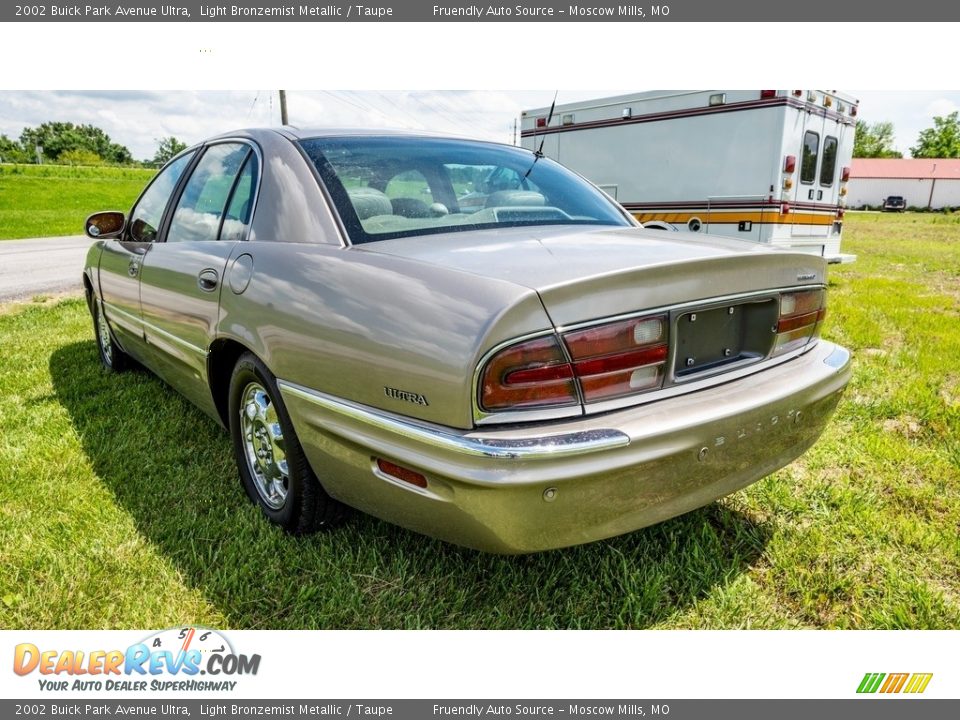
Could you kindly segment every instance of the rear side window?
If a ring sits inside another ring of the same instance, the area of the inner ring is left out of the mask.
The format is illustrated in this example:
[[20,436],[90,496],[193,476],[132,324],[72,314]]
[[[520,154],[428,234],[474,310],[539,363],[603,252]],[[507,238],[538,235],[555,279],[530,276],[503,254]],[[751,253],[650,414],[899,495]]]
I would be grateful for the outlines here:
[[831,136],[827,136],[824,141],[823,150],[823,157],[821,165],[820,178],[820,186],[830,186],[834,183],[837,159],[838,141],[836,137]]
[[250,151],[248,146],[238,143],[221,143],[209,147],[196,165],[180,197],[167,234],[167,242],[202,241],[212,241],[218,238],[226,206],[235,182]]
[[807,131],[804,136],[802,154],[801,175],[800,179],[802,183],[811,184],[815,181],[820,139],[818,134],[811,131]]
[[258,178],[258,163],[256,153],[250,152],[247,157],[230,199],[219,236],[221,240],[230,241],[239,241],[245,239],[253,208],[254,196]]
[[165,167],[144,192],[131,213],[128,233],[130,240],[140,242],[154,242],[167,204],[185,169],[193,157],[195,152],[189,152],[174,160]]

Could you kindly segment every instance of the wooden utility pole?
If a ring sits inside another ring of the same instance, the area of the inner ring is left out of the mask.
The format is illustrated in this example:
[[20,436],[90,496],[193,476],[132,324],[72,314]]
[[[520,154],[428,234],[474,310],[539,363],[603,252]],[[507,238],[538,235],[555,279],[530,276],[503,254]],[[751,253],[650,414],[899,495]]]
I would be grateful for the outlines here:
[[288,115],[286,97],[286,90],[279,90],[279,97],[281,116],[281,124],[285,126],[289,124],[288,119]]

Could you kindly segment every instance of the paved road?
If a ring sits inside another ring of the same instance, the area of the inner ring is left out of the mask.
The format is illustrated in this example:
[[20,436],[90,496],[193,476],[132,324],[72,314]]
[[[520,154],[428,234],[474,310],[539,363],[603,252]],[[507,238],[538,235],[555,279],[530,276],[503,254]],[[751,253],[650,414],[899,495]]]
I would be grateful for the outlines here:
[[0,302],[15,300],[27,300],[36,295],[63,292],[82,289],[81,273],[86,252],[92,241],[84,236],[0,241]]

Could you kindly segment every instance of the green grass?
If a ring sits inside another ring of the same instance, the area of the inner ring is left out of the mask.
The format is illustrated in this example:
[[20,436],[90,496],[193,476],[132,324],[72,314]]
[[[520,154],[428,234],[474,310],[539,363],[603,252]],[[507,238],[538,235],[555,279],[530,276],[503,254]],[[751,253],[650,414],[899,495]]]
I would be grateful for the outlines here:
[[0,313],[0,568],[0,628],[162,627],[189,622],[234,628],[608,628],[960,628],[960,217],[925,215],[850,215],[843,249],[859,254],[857,264],[831,269],[831,309],[825,334],[855,351],[855,376],[824,438],[795,464],[716,504],[630,535],[581,547],[524,557],[498,557],[455,548],[356,513],[343,529],[303,539],[289,538],[263,520],[239,487],[226,433],[145,371],[108,376],[99,367],[83,300],[21,305]]
[[83,222],[90,213],[100,210],[117,210],[128,211],[139,194],[156,171],[136,168],[11,165],[0,165],[0,240],[36,237],[46,237],[83,234]]

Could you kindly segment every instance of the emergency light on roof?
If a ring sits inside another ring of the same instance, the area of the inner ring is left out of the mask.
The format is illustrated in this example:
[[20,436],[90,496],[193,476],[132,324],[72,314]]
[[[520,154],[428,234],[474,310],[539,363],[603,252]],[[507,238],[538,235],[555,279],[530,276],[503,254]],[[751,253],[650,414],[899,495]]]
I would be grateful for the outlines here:
[[767,99],[776,97],[777,91],[775,90],[761,90],[760,95],[760,99]]
[[726,94],[724,93],[714,94],[709,96],[709,106],[717,106],[725,104]]
[[622,117],[623,119],[627,119],[631,118],[632,114],[632,108],[628,107],[624,107],[622,111]]
[[793,90],[793,95],[796,97],[801,97],[803,93],[803,91],[801,90]]
[[823,104],[826,107],[831,107],[833,103],[832,98],[828,95],[824,95]]
[[540,117],[536,118],[536,127],[539,128],[545,128],[547,125],[547,118],[545,117]]

